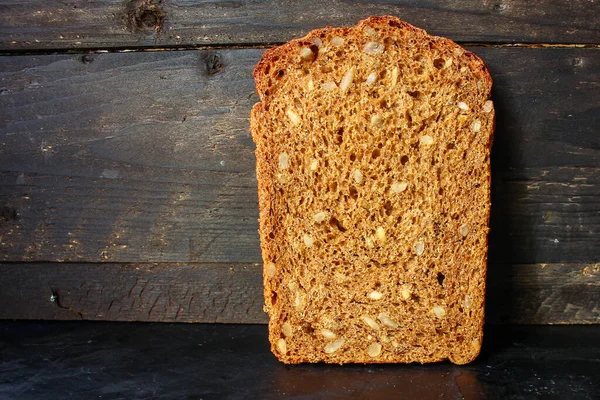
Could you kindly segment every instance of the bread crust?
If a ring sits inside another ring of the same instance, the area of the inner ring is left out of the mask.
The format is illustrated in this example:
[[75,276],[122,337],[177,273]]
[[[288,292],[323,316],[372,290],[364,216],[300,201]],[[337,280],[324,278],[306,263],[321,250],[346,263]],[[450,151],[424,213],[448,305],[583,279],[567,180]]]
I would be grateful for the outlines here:
[[[289,121],[273,121],[271,102],[288,94],[274,83],[274,70],[286,70],[304,61],[298,55],[299,49],[311,48],[318,53],[317,42],[335,36],[350,40],[357,40],[372,28],[396,40],[413,40],[417,43],[428,42],[432,52],[455,54],[468,69],[468,73],[478,76],[480,91],[475,97],[483,102],[490,98],[492,79],[484,63],[479,57],[446,38],[429,35],[423,30],[391,16],[375,16],[361,21],[354,27],[333,28],[329,27],[313,30],[305,36],[267,50],[254,69],[253,75],[260,101],[253,106],[251,113],[251,132],[256,145],[256,151],[259,209],[259,230],[264,267],[264,284],[265,310],[270,314],[269,335],[272,351],[281,362],[293,364],[307,362],[350,363],[435,362],[447,359],[456,364],[466,364],[475,359],[479,354],[483,332],[485,287],[487,256],[487,234],[489,230],[491,169],[489,159],[495,122],[493,106],[488,112],[490,121],[480,134],[486,151],[485,160],[479,165],[484,171],[481,176],[488,181],[478,183],[487,189],[482,195],[482,203],[485,209],[482,238],[478,245],[485,254],[479,256],[474,293],[478,303],[477,316],[467,320],[472,326],[473,337],[463,338],[468,344],[461,343],[459,351],[414,352],[408,350],[403,353],[390,347],[394,354],[383,357],[368,357],[355,351],[328,352],[329,348],[317,345],[324,342],[331,346],[336,340],[315,339],[314,343],[306,340],[296,343],[296,348],[292,349],[292,340],[286,333],[285,323],[293,320],[294,329],[309,331],[315,326],[326,326],[311,321],[310,327],[300,327],[302,318],[292,318],[286,310],[294,300],[283,299],[289,290],[284,287],[285,279],[293,274],[290,266],[274,280],[273,275],[282,251],[275,238],[274,231],[282,229],[282,223],[277,221],[280,211],[276,189],[276,163],[281,161],[281,155],[276,148],[276,141],[266,127],[290,125]],[[431,348],[439,349],[441,339],[431,336]],[[347,336],[342,347],[357,338]],[[381,341],[374,347],[389,345]],[[377,325],[383,324],[376,320]],[[421,345],[427,347],[427,343]]]

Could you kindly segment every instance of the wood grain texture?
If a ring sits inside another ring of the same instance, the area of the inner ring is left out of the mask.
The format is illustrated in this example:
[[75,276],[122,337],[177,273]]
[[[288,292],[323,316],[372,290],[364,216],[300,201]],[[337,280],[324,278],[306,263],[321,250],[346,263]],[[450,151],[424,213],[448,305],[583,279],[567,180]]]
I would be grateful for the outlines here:
[[[149,262],[260,263],[257,228],[257,204],[253,144],[247,127],[250,108],[257,100],[250,72],[262,53],[258,49],[243,50],[105,54],[89,56],[60,55],[0,57],[0,77],[2,85],[0,131],[0,261]],[[598,134],[600,53],[590,49],[473,48],[488,63],[495,81],[494,94],[498,117],[492,160],[493,174],[491,258],[492,263],[597,262],[600,258],[597,238],[600,225],[600,138]]]
[[90,2],[71,0],[32,0],[15,2],[3,0],[0,5],[0,49],[6,50],[148,47],[161,46],[249,44],[280,43],[305,34],[312,29],[325,26],[353,25],[358,21],[372,15],[395,15],[434,34],[446,36],[459,41],[488,42],[598,43],[600,10],[594,0],[535,0],[528,1],[496,0],[492,1],[454,0],[444,2],[391,0],[375,2],[365,1],[324,1],[309,0],[289,2],[273,1],[217,1],[213,0],[198,2],[187,0],[101,0]]
[[[256,264],[152,264],[77,263],[18,264],[0,264],[0,304],[11,304],[0,308],[0,318],[78,320],[108,320],[131,321],[250,323],[266,323],[267,317],[263,311],[262,280],[261,266]],[[600,323],[600,264],[555,264],[491,265],[489,269],[486,313],[488,323],[561,324],[568,323]]]
[[117,264],[110,263],[90,264],[50,263],[46,264],[0,264],[0,281],[2,285],[0,304],[11,304],[11,307],[0,307],[0,318],[39,319],[66,319],[138,321],[175,322],[266,323],[266,315],[262,311],[263,304],[261,267],[253,264],[236,265],[200,264]]

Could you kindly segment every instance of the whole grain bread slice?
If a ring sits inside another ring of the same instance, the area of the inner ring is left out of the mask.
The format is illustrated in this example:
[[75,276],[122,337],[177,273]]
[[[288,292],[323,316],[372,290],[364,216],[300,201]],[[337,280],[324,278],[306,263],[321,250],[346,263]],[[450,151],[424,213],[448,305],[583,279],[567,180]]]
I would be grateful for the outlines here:
[[482,343],[490,197],[490,153],[494,124],[494,109],[490,97],[492,80],[482,60],[448,39],[433,36],[392,16],[371,17],[351,27],[317,29],[303,37],[266,51],[253,73],[260,100],[252,109],[251,129],[256,148],[260,217],[260,233],[264,270],[265,309],[269,315],[269,337],[273,353],[284,363],[318,362],[357,363],[435,362],[447,359],[457,364],[470,363],[478,354]]

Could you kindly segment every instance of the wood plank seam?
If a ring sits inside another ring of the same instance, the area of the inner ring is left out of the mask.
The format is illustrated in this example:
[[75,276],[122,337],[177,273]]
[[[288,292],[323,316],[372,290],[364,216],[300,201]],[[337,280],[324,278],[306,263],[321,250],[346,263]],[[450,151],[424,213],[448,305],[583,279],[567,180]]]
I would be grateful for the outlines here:
[[[149,46],[145,46],[135,47],[135,46],[108,48],[97,48],[93,47],[70,49],[63,48],[45,49],[7,50],[0,50],[0,56],[48,55],[75,54],[95,54],[118,53],[156,52],[171,51],[191,51],[222,50],[256,49],[263,50],[283,44],[285,42],[274,42],[272,43],[252,43],[201,45],[183,45],[161,46],[157,47]],[[488,48],[533,48],[556,49],[589,49],[594,50],[600,49],[600,44],[578,43],[557,44],[551,43],[540,43],[534,42],[530,43],[512,42],[467,42],[455,41],[463,47]]]

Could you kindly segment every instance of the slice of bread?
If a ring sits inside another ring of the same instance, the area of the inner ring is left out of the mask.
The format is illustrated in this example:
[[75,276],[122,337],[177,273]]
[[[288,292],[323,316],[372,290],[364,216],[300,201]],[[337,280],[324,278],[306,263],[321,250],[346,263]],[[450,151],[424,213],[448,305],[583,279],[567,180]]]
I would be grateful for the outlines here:
[[256,148],[260,217],[260,234],[264,268],[265,308],[270,317],[269,336],[273,353],[284,363],[318,362],[357,363],[435,362],[447,359],[457,364],[469,363],[479,354],[482,338],[490,197],[490,154],[495,112],[490,99],[492,80],[482,60],[448,39],[433,36],[394,17],[370,17],[354,27],[317,29],[304,37],[266,51],[253,72],[260,100],[252,110],[251,129]]

